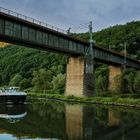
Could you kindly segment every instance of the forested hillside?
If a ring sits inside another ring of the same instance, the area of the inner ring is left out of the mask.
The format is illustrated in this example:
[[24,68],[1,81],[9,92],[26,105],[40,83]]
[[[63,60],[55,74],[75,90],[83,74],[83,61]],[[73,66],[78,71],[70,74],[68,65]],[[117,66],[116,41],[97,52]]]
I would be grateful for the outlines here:
[[[133,57],[136,58],[140,59],[140,21],[135,21],[128,23],[124,25],[118,25],[105,29],[102,30],[93,34],[93,37],[96,43],[97,44],[103,47],[108,48],[110,47],[111,50],[114,50],[119,52],[123,52],[124,48],[124,44],[126,41],[127,45],[127,53]],[[78,35],[78,37],[84,39],[84,40],[88,40],[89,36],[89,34],[87,33],[82,33]]]
[[[0,49],[0,84],[3,85],[20,86],[24,88],[27,88],[32,87],[32,83],[36,82],[35,83],[36,88],[40,88],[42,89],[40,86],[45,84],[45,87],[43,86],[43,90],[44,88],[46,89],[46,85],[48,89],[49,88],[50,84],[42,83],[44,80],[47,81],[53,85],[53,81],[54,83],[59,77],[60,79],[59,80],[64,77],[65,69],[65,63],[66,59],[64,56],[50,53],[50,52],[41,51],[33,49],[23,47],[19,46],[10,45],[8,46]],[[34,76],[34,80],[33,78]]]
[[[21,46],[10,45],[0,49],[0,85],[3,86],[8,85],[15,86],[19,86],[24,89],[28,89],[40,91],[52,90],[60,93],[64,92],[65,79],[66,61],[66,57],[61,55],[55,54],[48,52],[36,50],[28,48],[21,47]],[[93,37],[97,44],[103,47],[116,51],[123,53],[124,47],[124,43],[127,42],[127,54],[134,58],[140,59],[140,21],[128,23],[125,25],[119,25],[102,30],[93,34]],[[125,90],[122,91],[129,92],[140,92],[140,74],[137,74],[136,71],[131,69],[126,71],[121,77],[124,84]],[[100,91],[107,91],[107,86],[108,80],[107,78],[108,70],[106,65],[102,65],[96,69],[96,79],[97,89]],[[73,35],[77,37],[86,40],[90,37],[88,33],[80,33],[80,34]]]

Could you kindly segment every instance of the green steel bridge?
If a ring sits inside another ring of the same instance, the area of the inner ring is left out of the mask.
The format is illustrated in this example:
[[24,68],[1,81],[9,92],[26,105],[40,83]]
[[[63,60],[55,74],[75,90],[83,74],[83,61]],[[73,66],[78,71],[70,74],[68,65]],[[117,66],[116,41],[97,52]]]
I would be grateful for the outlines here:
[[112,51],[105,49],[94,44],[77,39],[68,35],[65,31],[55,27],[39,21],[25,16],[15,12],[2,8],[0,8],[0,41],[4,41],[6,42],[33,48],[57,53],[61,53],[69,56],[67,63],[66,78],[66,82],[65,95],[70,96],[72,95],[81,97],[86,96],[91,96],[96,95],[95,86],[95,77],[94,62],[100,62],[109,65],[109,78],[108,87],[110,91],[114,91],[118,90],[117,83],[116,85],[115,77],[121,74],[123,68],[134,68],[140,71],[140,61],[134,59]]
[[[66,55],[75,56],[85,56],[87,51],[89,47],[89,42],[84,42],[86,41],[79,40],[68,35],[65,31],[50,25],[31,18],[25,16],[9,10],[0,7],[0,41],[4,41],[6,42],[33,48],[48,51],[59,53],[62,53]],[[106,64],[119,65],[124,65],[124,56],[121,54],[102,48],[95,45],[93,45],[93,54],[95,61],[101,62]],[[126,57],[126,61],[125,63],[126,67],[131,67],[133,68],[140,69],[140,63],[139,61],[129,57]]]

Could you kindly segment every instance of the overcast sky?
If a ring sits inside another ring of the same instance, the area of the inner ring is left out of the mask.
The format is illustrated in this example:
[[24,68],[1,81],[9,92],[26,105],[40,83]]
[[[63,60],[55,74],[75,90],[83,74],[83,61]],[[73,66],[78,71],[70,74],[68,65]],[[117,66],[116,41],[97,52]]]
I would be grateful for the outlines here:
[[[122,24],[135,20],[140,20],[140,0],[0,0],[0,7],[8,8],[9,9],[40,20],[48,23],[61,28],[63,29],[67,29],[70,27],[72,27],[74,31],[78,30],[78,26],[83,27],[79,24],[86,25],[87,28],[87,24],[89,21],[93,21],[94,31],[100,30],[107,27],[118,24]],[[88,30],[85,27],[85,31]]]

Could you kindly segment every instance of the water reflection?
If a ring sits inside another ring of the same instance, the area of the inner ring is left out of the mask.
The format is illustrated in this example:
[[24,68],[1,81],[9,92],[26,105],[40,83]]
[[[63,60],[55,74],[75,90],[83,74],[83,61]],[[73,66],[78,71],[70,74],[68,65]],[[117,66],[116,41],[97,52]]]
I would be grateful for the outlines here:
[[17,106],[12,105],[8,105],[6,106],[5,104],[4,106],[0,106],[0,119],[4,119],[11,123],[15,123],[21,121],[27,114],[27,112],[25,110],[25,105],[15,105]]
[[107,117],[106,119],[107,114],[107,110],[98,109],[90,106],[82,105],[66,105],[66,128],[67,140],[92,140],[98,137],[99,139],[101,135],[100,135],[103,131],[103,127],[106,126],[107,122],[106,123]]
[[[98,107],[94,107],[83,105],[66,105],[66,139],[69,140],[118,140],[128,140],[139,139],[140,135],[139,133],[140,127],[140,110],[136,110],[139,112],[137,117],[133,114],[133,110],[127,110],[111,108]],[[131,119],[134,118],[132,117],[137,118],[138,122],[136,124],[135,119]],[[133,132],[137,133],[134,136]]]
[[[106,107],[94,105],[69,104],[54,101],[43,101],[39,102],[35,102],[31,104],[20,106],[14,106],[10,107],[2,106],[0,108],[0,140],[2,136],[12,140],[15,139],[26,139],[24,140],[33,139],[50,139],[61,140],[59,139],[66,140],[113,140],[135,140],[139,139],[140,135],[139,133],[140,129],[140,110],[129,109],[112,107]],[[17,120],[12,123],[11,124],[11,120]],[[3,117],[7,114],[10,117]]]
[[93,133],[94,121],[94,117],[92,116],[95,116],[94,108],[86,106],[78,105],[68,105],[67,103],[66,108],[66,134],[67,138],[65,139],[72,140],[77,140],[75,139],[79,140],[86,139],[91,140],[93,139],[93,135],[92,131]]

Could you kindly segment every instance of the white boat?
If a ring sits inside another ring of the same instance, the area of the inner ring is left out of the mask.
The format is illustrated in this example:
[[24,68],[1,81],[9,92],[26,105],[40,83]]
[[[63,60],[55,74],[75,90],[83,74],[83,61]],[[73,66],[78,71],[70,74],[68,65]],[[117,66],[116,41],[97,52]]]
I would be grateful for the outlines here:
[[0,103],[7,103],[5,104],[10,103],[16,104],[20,103],[24,103],[26,99],[27,93],[19,91],[19,88],[17,87],[11,87],[4,89],[0,90]]

